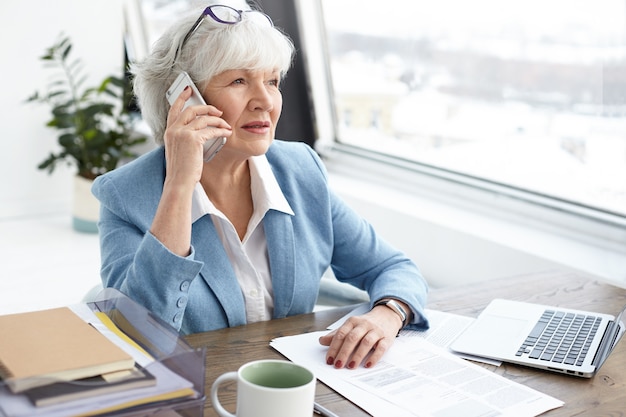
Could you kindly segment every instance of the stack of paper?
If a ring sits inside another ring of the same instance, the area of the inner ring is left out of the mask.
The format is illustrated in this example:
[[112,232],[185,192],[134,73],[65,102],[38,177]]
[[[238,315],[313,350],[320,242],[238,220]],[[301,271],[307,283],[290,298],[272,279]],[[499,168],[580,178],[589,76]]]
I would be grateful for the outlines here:
[[[497,416],[535,416],[563,405],[562,401],[507,379],[448,352],[447,345],[457,331],[461,330],[468,324],[464,317],[441,312],[431,312],[432,326],[428,332],[403,331],[381,361],[374,368],[336,369],[326,364],[325,359],[327,348],[319,344],[318,339],[325,331],[278,338],[271,341],[270,345],[292,361],[308,367],[314,371],[318,379],[375,417],[456,416],[472,417]],[[345,317],[329,327],[336,328],[348,317]]]
[[138,364],[133,369],[103,374],[91,377],[70,381],[58,382],[29,389],[22,392],[35,406],[43,406],[57,404],[69,401],[122,391],[141,387],[154,386],[156,383],[156,378],[149,372]]
[[95,415],[145,404],[198,395],[192,383],[153,358],[119,330],[104,313],[94,313],[85,303],[77,306],[0,316],[0,377],[0,414],[15,417],[68,417],[80,415]]

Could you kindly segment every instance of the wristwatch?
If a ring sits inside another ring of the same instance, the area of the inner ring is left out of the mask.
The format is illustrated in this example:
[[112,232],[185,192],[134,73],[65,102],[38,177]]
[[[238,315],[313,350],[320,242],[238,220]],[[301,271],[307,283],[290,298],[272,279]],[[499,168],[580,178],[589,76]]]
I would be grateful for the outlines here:
[[408,314],[405,310],[399,303],[392,299],[381,299],[374,304],[373,307],[377,307],[378,306],[383,305],[389,308],[400,316],[402,323],[403,328],[407,323]]

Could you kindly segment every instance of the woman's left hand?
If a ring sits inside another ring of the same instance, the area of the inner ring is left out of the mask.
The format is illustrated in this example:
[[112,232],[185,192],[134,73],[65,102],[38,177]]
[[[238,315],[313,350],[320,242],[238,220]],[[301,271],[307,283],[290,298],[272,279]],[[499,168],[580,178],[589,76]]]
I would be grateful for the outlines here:
[[351,317],[339,328],[319,338],[320,345],[329,346],[326,356],[326,363],[337,368],[346,367],[350,369],[356,368],[365,360],[364,366],[368,368],[374,366],[391,346],[402,326],[402,322],[397,314],[387,307],[379,305],[364,315]]

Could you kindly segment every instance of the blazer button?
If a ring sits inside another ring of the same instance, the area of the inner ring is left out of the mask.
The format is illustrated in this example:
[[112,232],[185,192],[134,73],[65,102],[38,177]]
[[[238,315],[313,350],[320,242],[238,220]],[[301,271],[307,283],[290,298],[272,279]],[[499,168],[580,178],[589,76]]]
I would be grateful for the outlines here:
[[189,289],[190,283],[189,281],[183,281],[180,286],[180,290],[183,291],[187,291]]
[[182,313],[178,312],[180,313],[178,313],[174,316],[173,321],[176,323],[180,322],[182,319]]
[[180,308],[181,308],[185,306],[187,302],[187,298],[185,297],[180,297],[177,301],[177,307]]

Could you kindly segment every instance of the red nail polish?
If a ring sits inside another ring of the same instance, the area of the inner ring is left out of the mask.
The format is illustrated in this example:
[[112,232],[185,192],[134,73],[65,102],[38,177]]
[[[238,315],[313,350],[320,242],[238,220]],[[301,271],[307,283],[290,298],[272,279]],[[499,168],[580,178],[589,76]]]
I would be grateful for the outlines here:
[[370,368],[372,365],[372,363],[371,362],[367,362],[365,365],[366,368]]
[[356,364],[355,361],[351,361],[348,365],[349,370],[350,369],[354,369]]
[[339,361],[336,361],[334,365],[336,369],[337,368],[341,368],[343,364],[342,365],[342,361],[338,360]]
[[328,365],[332,365],[334,362],[334,358],[332,357],[328,357],[326,361],[326,362]]

